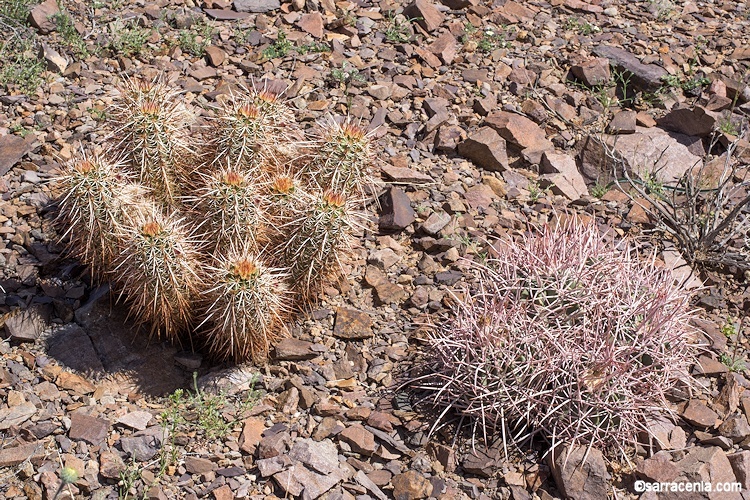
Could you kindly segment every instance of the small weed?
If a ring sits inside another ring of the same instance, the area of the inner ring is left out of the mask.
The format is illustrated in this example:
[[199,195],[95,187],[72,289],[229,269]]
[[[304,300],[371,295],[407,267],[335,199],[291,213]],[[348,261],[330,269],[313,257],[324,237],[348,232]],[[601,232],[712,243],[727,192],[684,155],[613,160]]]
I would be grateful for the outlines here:
[[89,107],[91,108],[87,108],[87,110],[96,121],[104,121],[108,119],[106,110],[97,108],[95,107]]
[[41,75],[44,70],[44,63],[37,55],[33,35],[24,36],[19,32],[12,34],[7,41],[0,43],[0,59],[3,63],[0,67],[0,86],[9,91],[11,87],[16,86],[22,93],[34,93],[42,83]]
[[151,33],[149,29],[139,27],[136,23],[131,21],[126,23],[119,20],[110,25],[112,39],[109,46],[114,53],[122,55],[126,57],[130,57],[141,54]]
[[663,182],[659,180],[655,173],[646,171],[642,175],[642,181],[647,193],[654,195],[658,197],[663,197],[665,191]]
[[596,198],[600,199],[607,193],[609,189],[608,185],[597,182],[596,184],[589,189],[591,195]]
[[267,59],[284,58],[293,47],[292,42],[288,40],[285,31],[280,30],[277,36],[277,40],[272,44],[262,51],[262,55]]
[[722,133],[727,135],[736,136],[739,134],[739,129],[736,123],[732,121],[731,117],[726,117],[718,122],[718,130]]
[[118,500],[127,500],[131,498],[130,491],[141,478],[142,469],[132,458],[125,469],[120,472],[118,486]]
[[585,20],[581,20],[580,18],[572,16],[567,19],[564,24],[563,28],[568,31],[576,31],[580,34],[586,36],[596,33],[600,32],[602,30],[597,26],[592,24]]
[[729,355],[725,353],[721,353],[719,357],[719,361],[726,366],[732,372],[743,372],[746,368],[746,363],[744,358],[740,356],[733,355]]
[[532,203],[534,203],[547,194],[548,189],[541,188],[537,180],[533,180],[528,183],[527,189],[529,192],[529,198]]
[[210,45],[212,36],[215,29],[204,20],[200,19],[194,23],[190,29],[181,30],[178,37],[178,43],[182,51],[190,54],[196,57],[203,57],[205,54],[205,49]]
[[243,46],[247,44],[250,38],[250,36],[254,31],[252,28],[244,27],[237,25],[233,30],[232,38],[238,46]]
[[496,32],[490,28],[486,28],[482,33],[481,37],[478,41],[477,49],[488,53],[500,48],[507,48],[509,45],[505,38],[505,34],[501,32]]
[[729,339],[737,335],[737,329],[732,319],[728,317],[726,323],[721,326],[720,330],[723,335]]
[[364,82],[365,78],[359,71],[359,70],[353,67],[349,67],[348,63],[344,62],[341,69],[335,68],[331,70],[331,78],[335,81],[341,84],[348,85],[353,82]]
[[299,46],[296,50],[298,54],[303,55],[310,53],[320,53],[331,52],[331,49],[329,45],[323,42],[314,41],[314,42],[309,43]]
[[386,20],[388,24],[385,31],[386,41],[393,43],[403,43],[408,41],[411,37],[413,32],[409,24],[422,18],[406,18],[402,15],[394,15],[390,11],[386,16]]
[[36,0],[7,0],[0,3],[0,18],[6,18],[3,20],[9,20],[12,24],[16,24],[20,25],[25,24],[29,11],[31,5],[38,3]]
[[78,31],[72,18],[65,10],[61,11],[51,16],[51,18],[55,24],[57,31],[61,36],[66,45],[70,48],[74,55],[80,58],[84,58],[91,54],[84,40]]

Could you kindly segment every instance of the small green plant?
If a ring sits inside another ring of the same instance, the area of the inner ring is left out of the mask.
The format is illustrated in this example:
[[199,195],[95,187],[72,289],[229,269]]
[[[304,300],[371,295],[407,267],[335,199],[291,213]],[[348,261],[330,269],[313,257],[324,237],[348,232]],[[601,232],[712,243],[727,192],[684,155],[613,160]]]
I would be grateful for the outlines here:
[[190,54],[196,57],[203,57],[205,54],[205,50],[210,44],[215,29],[201,17],[188,29],[181,30],[178,37],[178,43],[182,51]]
[[136,22],[130,21],[126,23],[120,20],[110,24],[111,35],[112,39],[110,42],[109,47],[114,53],[129,57],[135,56],[141,54],[146,46],[146,42],[151,34],[151,30],[139,27]]
[[0,21],[7,21],[14,24],[25,24],[29,12],[30,6],[36,4],[37,0],[6,0],[0,4]]
[[85,41],[77,29],[74,21],[70,14],[64,10],[50,16],[52,20],[55,23],[57,31],[61,36],[66,45],[70,48],[74,55],[80,58],[84,58],[90,55],[90,51]]
[[277,38],[274,42],[263,50],[262,54],[264,58],[268,59],[283,58],[288,54],[293,47],[292,42],[288,40],[285,31],[281,30],[278,33]]
[[386,16],[386,22],[388,23],[385,32],[386,41],[393,43],[403,43],[408,41],[411,37],[413,33],[410,24],[421,19],[422,18],[407,18],[400,14],[395,16],[392,11],[389,11]]
[[742,372],[746,370],[746,362],[744,357],[736,355],[730,355],[726,353],[721,353],[719,357],[719,361],[726,366],[732,372]]
[[563,26],[565,30],[570,31],[576,31],[580,34],[586,36],[596,33],[600,32],[601,30],[599,27],[586,21],[574,16],[570,16],[565,22]]
[[356,82],[361,83],[366,81],[365,77],[360,73],[358,69],[351,66],[345,61],[342,65],[342,68],[335,68],[331,70],[330,76],[333,81],[344,86],[345,97],[347,102],[347,108],[351,108],[351,98],[349,91],[351,85]]
[[737,335],[737,329],[734,323],[729,316],[726,323],[721,326],[720,330],[723,335],[729,339]]
[[486,28],[482,33],[482,35],[478,42],[477,47],[478,50],[488,53],[500,48],[507,48],[510,44],[506,41],[504,32],[497,32],[491,28]]
[[22,93],[32,93],[36,91],[43,81],[41,76],[44,69],[44,61],[37,56],[34,38],[32,33],[25,29],[17,32],[13,32],[7,40],[0,43],[0,59],[3,63],[0,67],[0,86],[9,91],[13,87],[17,87]]
[[134,459],[131,459],[125,468],[120,472],[118,484],[118,500],[127,500],[131,498],[131,492],[134,488],[136,483],[141,479],[142,471],[142,467],[136,463]]
[[598,182],[589,189],[591,195],[597,199],[601,199],[609,190],[609,185]]
[[732,120],[731,115],[717,121],[718,129],[721,133],[733,136],[737,136],[739,133],[739,128],[736,123]]
[[322,53],[331,52],[331,47],[327,44],[323,42],[314,41],[309,43],[299,46],[296,50],[298,54],[303,55],[310,53]]
[[643,184],[647,192],[648,193],[659,197],[663,197],[665,193],[664,183],[660,180],[655,172],[645,171],[642,175]]

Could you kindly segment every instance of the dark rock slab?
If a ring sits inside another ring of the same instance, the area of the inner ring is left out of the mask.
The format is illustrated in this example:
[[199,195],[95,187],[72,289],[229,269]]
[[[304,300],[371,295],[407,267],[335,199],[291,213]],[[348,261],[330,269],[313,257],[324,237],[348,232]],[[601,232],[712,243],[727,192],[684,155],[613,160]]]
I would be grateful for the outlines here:
[[98,445],[104,442],[109,432],[110,424],[108,420],[91,416],[78,411],[71,414],[71,424],[68,435],[69,438],[74,441],[81,440],[93,445]]
[[402,189],[395,187],[391,187],[381,198],[381,215],[379,219],[379,226],[382,230],[391,231],[401,231],[413,223],[415,219],[415,213],[411,206],[411,202],[409,198]]
[[75,323],[70,323],[54,331],[47,340],[47,354],[62,365],[79,372],[86,373],[102,373],[104,368],[91,340],[85,330]]
[[8,134],[0,138],[0,176],[6,174],[26,153],[30,151],[30,145],[22,138],[18,136]]
[[351,340],[368,338],[372,337],[372,326],[373,324],[371,316],[365,312],[350,308],[343,307],[339,307],[336,312],[336,317],[333,330],[333,334],[338,337]]
[[660,88],[663,83],[663,79],[668,73],[665,69],[654,64],[644,64],[634,55],[626,50],[619,47],[600,45],[594,48],[594,52],[597,56],[607,58],[617,69],[626,71],[632,74],[631,83],[637,87],[644,90],[654,91]]

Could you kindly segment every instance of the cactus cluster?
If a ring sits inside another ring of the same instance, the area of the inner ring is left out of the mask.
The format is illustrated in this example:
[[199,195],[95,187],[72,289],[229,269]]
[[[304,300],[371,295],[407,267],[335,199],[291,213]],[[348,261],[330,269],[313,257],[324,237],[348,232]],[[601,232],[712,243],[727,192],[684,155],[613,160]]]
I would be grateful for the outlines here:
[[534,436],[556,442],[590,445],[614,454],[635,443],[638,435],[648,431],[647,421],[671,414],[665,396],[675,387],[689,382],[688,370],[694,359],[691,341],[689,294],[677,285],[669,271],[640,260],[632,249],[617,248],[605,241],[595,225],[569,222],[496,245],[497,255],[484,266],[477,265],[478,281],[457,304],[454,316],[430,333],[430,351],[423,375],[412,381],[445,416],[454,410],[462,417],[474,420],[480,438],[489,439],[493,433],[501,434],[505,443],[521,443]]
[[216,359],[259,362],[266,358],[274,342],[286,334],[285,321],[297,306],[315,300],[322,288],[340,278],[341,262],[348,252],[353,228],[359,224],[358,206],[376,183],[372,171],[373,155],[367,134],[347,118],[321,121],[309,140],[295,121],[295,116],[276,86],[265,84],[230,95],[213,113],[207,126],[198,126],[195,112],[181,100],[178,91],[165,82],[125,79],[111,111],[113,130],[106,147],[116,155],[81,153],[69,163],[61,176],[60,223],[71,252],[90,268],[93,281],[110,281],[118,296],[129,305],[133,317],[156,337],[178,342],[198,339]]

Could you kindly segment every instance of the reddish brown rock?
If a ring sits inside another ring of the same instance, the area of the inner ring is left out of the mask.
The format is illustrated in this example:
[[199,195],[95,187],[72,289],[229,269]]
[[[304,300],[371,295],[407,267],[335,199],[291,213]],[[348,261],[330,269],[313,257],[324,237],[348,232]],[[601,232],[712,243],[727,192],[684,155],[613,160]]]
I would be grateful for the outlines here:
[[441,25],[444,20],[444,15],[434,7],[434,5],[428,0],[415,0],[404,9],[404,15],[409,18],[416,19],[416,21],[422,28],[428,32],[434,31],[436,29]]
[[78,411],[71,414],[71,425],[67,436],[72,440],[81,440],[93,445],[99,445],[104,442],[109,432],[110,422],[105,419],[90,416]]
[[350,446],[355,453],[359,453],[363,455],[369,456],[373,454],[377,447],[372,433],[360,425],[351,425],[342,431],[338,436],[340,440],[350,445]]
[[614,115],[607,128],[607,132],[610,134],[633,134],[636,130],[636,111],[627,109],[618,112]]
[[660,451],[650,458],[643,461],[637,466],[636,472],[639,477],[650,482],[670,482],[680,475],[680,470],[671,462],[671,454],[666,451]]
[[324,25],[322,15],[318,12],[312,12],[314,13],[303,14],[297,22],[298,27],[304,31],[319,39],[323,37],[324,33]]
[[464,142],[458,144],[458,150],[459,154],[475,163],[478,166],[491,171],[504,171],[509,167],[506,146],[506,142],[497,131],[490,127],[483,127],[470,135]]
[[47,0],[32,9],[29,14],[28,22],[42,34],[47,34],[56,30],[56,25],[52,16],[60,13],[58,3],[54,0]]
[[365,312],[350,308],[340,307],[336,311],[336,317],[333,330],[333,334],[338,337],[351,340],[368,338],[372,337],[372,326],[373,324],[371,316]]
[[609,481],[610,477],[602,453],[594,448],[589,449],[585,446],[578,446],[570,450],[566,447],[561,447],[548,455],[547,460],[558,488],[564,497],[579,500],[596,500],[607,498],[610,487]]
[[221,66],[226,59],[226,53],[220,48],[213,46],[208,46],[205,50],[208,63],[212,66],[216,67]]
[[429,47],[430,51],[439,57],[444,64],[449,65],[453,60],[457,54],[457,45],[455,37],[451,33],[450,31],[446,31],[439,36]]
[[531,120],[521,115],[504,111],[492,113],[485,119],[485,124],[497,131],[500,136],[510,143],[520,148],[533,150],[542,152],[553,148],[552,143],[547,139],[544,131],[535,123]]
[[245,420],[239,440],[239,445],[241,450],[253,456],[262,438],[262,434],[265,430],[265,425],[263,419],[251,417]]
[[408,471],[404,473],[396,475],[392,480],[394,500],[417,500],[426,498],[432,495],[433,487],[431,482],[421,474],[415,471]]
[[593,58],[580,64],[571,67],[571,72],[587,86],[592,87],[603,85],[610,81],[611,77],[610,66],[609,60],[605,58]]
[[682,417],[691,424],[701,429],[706,429],[715,427],[717,424],[719,419],[719,415],[708,407],[703,400],[692,399],[688,403],[684,410],[682,412]]

